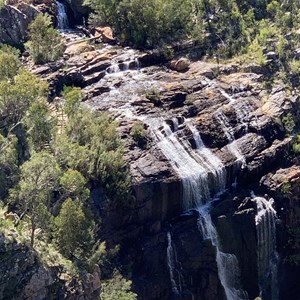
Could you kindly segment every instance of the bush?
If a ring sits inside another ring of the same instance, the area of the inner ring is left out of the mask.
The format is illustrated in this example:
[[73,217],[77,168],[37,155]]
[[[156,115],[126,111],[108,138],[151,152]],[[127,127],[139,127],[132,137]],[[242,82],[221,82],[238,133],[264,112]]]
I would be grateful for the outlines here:
[[29,25],[29,41],[25,45],[33,59],[36,64],[42,64],[51,61],[55,60],[62,56],[65,48],[62,37],[60,35],[52,26],[51,19],[49,15],[38,14],[34,21]]
[[138,146],[142,148],[146,146],[147,144],[146,131],[144,128],[143,124],[137,123],[139,124],[135,124],[131,129],[130,134],[131,136]]
[[18,57],[20,53],[16,49],[6,45],[2,45],[4,46],[0,46],[0,81],[3,80],[7,80],[11,79],[15,76],[16,76],[21,65]]
[[115,270],[115,271],[112,278],[103,282],[100,296],[101,300],[135,300],[137,299],[137,295],[131,291],[131,287],[132,283],[131,281],[126,279],[121,275],[119,271]]
[[179,2],[176,0],[134,0],[130,1],[124,0],[112,1],[90,0],[86,0],[85,4],[91,7],[95,12],[91,20],[94,25],[107,23],[111,25],[119,36],[124,39],[132,42],[137,46],[141,47],[157,45],[163,39],[169,38],[173,39],[182,34],[186,34],[191,23],[192,4],[192,0],[184,0]]

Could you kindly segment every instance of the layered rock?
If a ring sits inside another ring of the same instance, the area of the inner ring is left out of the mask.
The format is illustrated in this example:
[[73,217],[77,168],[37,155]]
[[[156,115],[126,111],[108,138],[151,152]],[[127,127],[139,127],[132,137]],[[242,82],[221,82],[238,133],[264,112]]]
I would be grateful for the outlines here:
[[[290,150],[292,139],[287,136],[281,119],[289,112],[298,108],[298,98],[280,89],[274,89],[269,95],[263,88],[261,71],[258,75],[246,67],[242,73],[235,65],[219,65],[198,61],[189,64],[187,69],[170,70],[167,65],[161,65],[163,59],[159,53],[144,53],[131,49],[97,44],[97,37],[85,41],[70,43],[63,60],[43,67],[33,68],[33,72],[49,81],[53,96],[59,94],[64,84],[79,86],[83,88],[85,102],[93,108],[113,113],[120,122],[119,131],[126,144],[125,153],[132,178],[133,197],[125,207],[106,205],[102,189],[91,191],[102,218],[101,238],[107,240],[109,245],[122,244],[124,265],[132,261],[134,288],[142,299],[226,299],[223,287],[219,280],[216,259],[216,247],[202,235],[197,225],[197,212],[178,218],[184,212],[184,176],[179,171],[184,168],[182,161],[171,160],[174,149],[178,151],[177,155],[187,157],[187,164],[195,159],[195,170],[191,170],[192,175],[199,175],[197,168],[206,168],[204,178],[209,190],[206,201],[210,200],[215,192],[219,192],[216,182],[226,178],[223,188],[238,184],[241,188],[233,194],[224,195],[220,202],[213,204],[211,215],[219,237],[219,251],[236,256],[241,272],[241,285],[251,299],[259,296],[257,250],[258,240],[255,221],[257,208],[250,196],[250,191],[241,189],[258,182],[262,176],[286,163],[283,157]],[[144,124],[147,144],[141,147],[131,139],[130,132],[136,122]],[[176,253],[173,273],[179,294],[173,291],[167,252],[169,245],[168,235],[172,237],[172,248]],[[298,220],[293,214],[286,217],[286,224],[297,224]],[[170,154],[162,142],[170,139],[172,148]],[[266,189],[275,198],[277,211],[280,206],[274,191]],[[281,279],[284,284],[283,292],[287,290],[289,277]],[[291,282],[295,281],[297,268],[294,268]],[[269,174],[263,182],[264,187],[273,185],[267,183]],[[218,166],[208,166],[212,159]],[[282,237],[279,246],[288,241]],[[282,270],[284,275],[288,269],[285,265]]]

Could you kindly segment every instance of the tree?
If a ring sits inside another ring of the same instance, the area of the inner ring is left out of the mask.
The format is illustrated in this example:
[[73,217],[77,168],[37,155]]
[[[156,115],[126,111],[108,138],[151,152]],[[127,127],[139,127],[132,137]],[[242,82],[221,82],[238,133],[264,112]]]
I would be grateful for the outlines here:
[[56,125],[56,121],[49,113],[45,99],[44,101],[40,100],[33,103],[29,108],[26,116],[24,122],[27,128],[27,132],[29,136],[32,145],[34,150],[39,151],[45,148],[50,142],[52,137],[53,131]]
[[85,4],[90,6],[95,12],[92,19],[93,24],[107,23],[114,27],[115,31],[120,37],[132,42],[136,45],[141,47],[150,46],[155,46],[163,39],[169,38],[173,40],[179,32],[186,34],[188,33],[192,17],[192,0],[186,0],[181,1],[171,0],[134,0],[130,1],[124,0],[109,1],[97,0],[85,0]]
[[40,64],[55,60],[62,56],[65,48],[62,37],[52,26],[51,19],[49,15],[38,14],[34,21],[29,25],[29,41],[25,45],[32,57],[35,63]]
[[60,169],[54,157],[50,154],[46,152],[40,152],[33,155],[30,160],[24,163],[21,167],[21,179],[17,187],[11,191],[11,197],[16,200],[30,220],[31,230],[31,246],[34,246],[35,231],[38,226],[45,228],[48,226],[47,222],[49,219],[48,203],[50,199],[52,191],[54,191],[58,186],[58,182],[60,175]]
[[74,201],[69,197],[63,204],[59,214],[55,219],[55,223],[57,228],[56,235],[57,243],[61,253],[66,257],[69,258],[73,255],[82,256],[83,254],[87,255],[93,238],[92,230],[94,225],[91,218],[85,211],[82,204],[78,201]]
[[7,132],[13,127],[22,121],[22,119],[33,102],[38,100],[44,97],[46,92],[47,84],[39,79],[34,75],[25,70],[21,70],[17,76],[12,80],[0,81],[0,127],[5,128]]
[[0,46],[0,81],[3,80],[7,80],[11,79],[15,76],[16,76],[21,65],[18,56],[19,56],[19,52],[15,48],[5,45]]
[[62,95],[65,101],[65,105],[64,108],[68,116],[70,117],[75,114],[78,110],[82,99],[82,93],[80,88],[76,87],[65,86],[63,90]]
[[100,299],[103,300],[136,300],[137,298],[137,294],[136,294],[131,291],[131,287],[132,283],[131,281],[126,279],[121,275],[119,271],[115,270],[115,271],[112,278],[103,282],[101,288]]
[[63,175],[60,180],[60,183],[62,191],[62,195],[64,199],[71,197],[74,199],[78,199],[80,203],[84,203],[84,201],[88,199],[90,193],[89,189],[86,188],[87,181],[82,175],[79,171],[70,169],[68,169]]

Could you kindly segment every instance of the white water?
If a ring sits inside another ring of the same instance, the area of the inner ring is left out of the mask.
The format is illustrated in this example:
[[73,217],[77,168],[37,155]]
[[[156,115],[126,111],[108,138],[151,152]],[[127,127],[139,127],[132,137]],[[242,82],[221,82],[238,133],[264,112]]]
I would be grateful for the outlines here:
[[216,259],[218,270],[218,275],[225,292],[227,300],[247,300],[248,296],[246,292],[241,289],[240,282],[240,270],[238,265],[238,261],[235,255],[227,253],[220,251],[220,247],[218,239],[217,232],[212,222],[210,212],[210,203],[197,209],[199,214],[198,223],[198,227],[202,234],[204,239],[211,240],[212,245],[216,247]]
[[[172,118],[174,133],[166,122],[155,134],[158,142],[157,145],[170,162],[174,169],[181,178],[183,187],[183,201],[185,210],[196,208],[199,212],[198,225],[205,239],[209,239],[216,248],[217,251],[216,260],[218,268],[218,273],[221,283],[224,288],[227,300],[239,300],[248,299],[247,295],[240,287],[240,273],[237,258],[231,254],[221,252],[216,230],[212,222],[210,215],[210,207],[209,203],[211,199],[209,191],[208,177],[210,173],[214,178],[215,182],[218,186],[216,189],[220,191],[224,190],[226,185],[226,175],[225,168],[221,161],[205,146],[196,128],[189,122],[185,120],[185,124],[192,134],[197,148],[193,150],[188,143],[186,137],[179,137],[177,133],[179,126],[177,118]],[[171,238],[169,234],[168,256],[170,276],[174,293],[179,290],[174,280],[174,276],[171,258]]]
[[226,182],[227,176],[225,167],[220,159],[209,150],[204,144],[198,131],[195,126],[190,123],[186,124],[191,132],[192,132],[193,136],[196,146],[196,152],[199,159],[202,164],[205,165],[208,170],[213,174],[215,191],[216,194],[224,191],[226,187]]
[[248,132],[248,122],[245,121],[249,121],[249,115],[253,110],[249,103],[246,99],[244,99],[241,101],[239,101],[231,96],[226,92],[222,89],[220,89],[220,93],[226,98],[229,100],[229,104],[232,105],[233,109],[234,109],[238,120],[244,127],[246,132]]
[[64,30],[69,28],[69,24],[67,15],[66,11],[65,6],[64,4],[58,1],[56,1],[57,9],[57,14],[58,24],[57,28],[61,30]]
[[172,292],[177,295],[180,295],[182,291],[181,276],[178,272],[178,284],[176,283],[175,274],[177,271],[175,267],[176,259],[176,254],[174,249],[172,243],[171,233],[169,231],[167,234],[168,243],[167,250],[167,258],[169,271],[171,284],[172,288]]
[[257,208],[257,214],[255,218],[257,232],[258,252],[258,277],[260,292],[260,297],[263,299],[268,299],[277,300],[279,295],[278,292],[278,283],[277,279],[278,275],[278,267],[279,257],[276,248],[276,212],[273,206],[273,199],[267,200],[262,197],[256,197],[252,200],[256,202]]
[[183,191],[183,209],[186,210],[196,207],[205,203],[210,197],[208,183],[208,174],[207,170],[191,157],[189,153],[179,141],[176,132],[173,133],[169,125],[164,122],[162,128],[158,129],[154,133],[157,138],[157,146],[169,161],[173,168],[180,177],[182,181]]
[[244,157],[239,148],[234,137],[234,133],[233,129],[229,123],[229,121],[221,109],[218,109],[215,113],[214,115],[217,120],[219,123],[223,131],[229,142],[227,146],[230,152],[236,157],[238,163],[239,161],[243,167],[244,165],[245,167],[246,162]]

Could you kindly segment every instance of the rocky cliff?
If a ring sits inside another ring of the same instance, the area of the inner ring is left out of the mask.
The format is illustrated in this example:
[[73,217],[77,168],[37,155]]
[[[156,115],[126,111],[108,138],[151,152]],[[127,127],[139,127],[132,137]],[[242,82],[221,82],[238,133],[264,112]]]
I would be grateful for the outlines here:
[[[227,299],[230,292],[240,299],[253,299],[263,294],[263,299],[274,299],[276,294],[282,300],[288,294],[290,299],[297,299],[297,282],[298,267],[285,257],[290,252],[285,245],[289,242],[286,233],[291,226],[298,226],[297,203],[290,195],[296,195],[298,173],[297,168],[277,170],[292,163],[289,159],[292,140],[286,133],[284,118],[290,112],[296,119],[298,114],[299,98],[276,86],[268,92],[263,85],[264,75],[263,70],[252,67],[238,67],[234,65],[219,65],[202,61],[194,61],[177,70],[174,63],[170,66],[159,53],[144,53],[134,50],[80,41],[69,45],[64,59],[56,64],[32,69],[34,73],[48,80],[52,89],[52,97],[58,94],[64,84],[74,84],[83,88],[86,104],[95,109],[111,111],[120,121],[119,131],[126,144],[126,156],[131,172],[134,196],[127,208],[108,207],[95,189],[95,204],[103,220],[101,235],[110,245],[121,244],[124,265],[131,266],[134,287],[140,299]],[[272,276],[267,284],[261,278],[262,260],[268,273],[273,263],[267,262],[260,244],[260,223],[276,219],[277,237],[271,247],[278,249],[279,257],[275,259],[278,289]],[[216,230],[217,239],[214,243],[207,224],[201,227],[196,201],[209,202],[219,191],[223,191],[222,196],[210,206],[211,224]],[[143,124],[146,134],[142,146],[132,139],[130,132],[136,124]],[[220,258],[222,254],[233,265],[224,266],[237,274],[232,280],[228,274],[220,274]],[[199,198],[189,189],[189,195],[193,203],[185,204],[188,185],[198,187]],[[288,182],[289,191],[286,195],[281,192],[280,182]],[[190,178],[197,178],[202,184],[188,182]],[[265,195],[257,198],[254,194]],[[192,208],[187,214],[186,208]]]
[[[253,299],[261,295],[266,299],[295,299],[299,296],[297,281],[299,275],[297,233],[292,230],[299,226],[298,197],[299,170],[296,162],[290,158],[292,137],[287,134],[284,118],[289,114],[297,120],[300,99],[278,85],[267,91],[263,83],[265,70],[254,65],[248,66],[226,65],[177,57],[170,63],[163,52],[143,52],[114,45],[103,44],[99,37],[83,37],[73,33],[66,36],[67,49],[62,60],[39,67],[26,63],[32,72],[48,81],[50,88],[49,97],[50,101],[60,96],[63,85],[74,85],[83,88],[85,104],[94,109],[112,112],[119,121],[119,131],[125,143],[126,157],[131,172],[133,195],[132,200],[125,206],[111,206],[97,187],[92,191],[95,207],[103,222],[98,236],[112,246],[120,243],[123,264],[131,270],[135,290],[141,299]],[[11,256],[29,261],[18,272],[10,274],[11,283],[1,282],[2,295],[9,295],[16,281],[24,283],[20,292],[29,291],[28,299],[35,299],[35,292],[41,300],[54,289],[54,295],[59,295],[59,290],[65,291],[66,282],[56,283],[57,273],[39,264],[34,255],[25,247],[15,243],[10,248]],[[1,40],[11,43],[23,41],[30,17],[37,13],[37,9],[25,4],[6,5],[1,12],[6,19],[1,18]],[[133,139],[131,132],[136,124],[141,124],[145,131],[142,145]],[[268,224],[267,233],[272,236],[265,254],[261,239],[261,224]],[[93,299],[93,291],[80,289],[76,296],[56,296],[70,299]],[[18,14],[18,21],[13,21],[13,33],[6,28],[7,20]],[[86,13],[71,3],[75,19]],[[42,282],[37,289],[30,286],[37,276]],[[265,282],[261,277],[263,271],[267,272]],[[186,49],[173,48],[184,53]],[[272,272],[278,274],[273,281]]]

